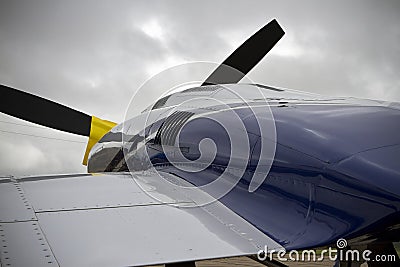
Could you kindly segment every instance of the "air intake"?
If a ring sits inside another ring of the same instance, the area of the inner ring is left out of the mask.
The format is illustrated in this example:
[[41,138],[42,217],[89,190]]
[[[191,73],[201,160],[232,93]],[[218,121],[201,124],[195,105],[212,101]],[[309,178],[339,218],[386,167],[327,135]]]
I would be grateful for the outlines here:
[[170,146],[174,146],[176,138],[179,132],[184,125],[189,119],[191,117],[195,114],[191,112],[181,111],[176,111],[168,117],[166,119],[160,127],[157,132],[154,143],[157,144],[161,145],[161,144]]

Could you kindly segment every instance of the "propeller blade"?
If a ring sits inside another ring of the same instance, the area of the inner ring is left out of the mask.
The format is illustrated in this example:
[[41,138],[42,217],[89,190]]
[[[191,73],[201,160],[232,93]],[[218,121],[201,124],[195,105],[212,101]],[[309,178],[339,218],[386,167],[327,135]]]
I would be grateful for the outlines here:
[[0,101],[0,112],[28,121],[48,127],[66,132],[89,137],[88,143],[84,155],[83,164],[87,166],[88,155],[92,147],[108,132],[116,125],[116,123],[100,119],[94,116],[91,116],[58,103],[52,101],[20,90],[3,85],[0,85],[0,90],[1,94]]
[[1,96],[0,101],[0,112],[28,121],[55,129],[79,135],[90,136],[90,132],[92,116],[70,108],[60,104],[26,92],[21,91],[4,85],[0,85]]
[[239,47],[220,65],[217,68],[205,81],[202,85],[237,83],[268,53],[283,36],[285,33],[276,20],[274,19],[254,34]]

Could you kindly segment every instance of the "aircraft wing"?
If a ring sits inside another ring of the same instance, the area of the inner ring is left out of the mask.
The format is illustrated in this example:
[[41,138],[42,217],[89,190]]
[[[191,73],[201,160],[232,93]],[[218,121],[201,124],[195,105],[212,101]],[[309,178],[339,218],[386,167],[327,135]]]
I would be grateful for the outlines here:
[[125,173],[84,174],[26,177],[0,177],[0,212],[1,262],[2,266],[141,266],[255,254],[266,245],[271,249],[282,249],[280,245],[223,205],[217,202],[201,207],[193,208],[193,200],[181,193],[157,188],[157,179],[150,174],[142,172],[133,174]]

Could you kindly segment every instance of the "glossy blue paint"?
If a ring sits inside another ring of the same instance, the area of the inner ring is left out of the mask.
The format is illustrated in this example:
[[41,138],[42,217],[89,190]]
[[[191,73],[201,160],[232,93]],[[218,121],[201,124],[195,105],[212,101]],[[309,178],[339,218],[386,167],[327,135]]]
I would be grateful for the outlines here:
[[[377,222],[398,212],[400,207],[399,188],[400,178],[399,151],[400,114],[398,110],[376,107],[359,107],[316,105],[290,107],[274,107],[273,112],[276,122],[278,142],[274,164],[264,184],[254,193],[248,193],[248,187],[252,174],[258,162],[260,151],[255,121],[248,117],[248,112],[242,112],[242,117],[246,117],[246,128],[254,134],[249,134],[250,146],[254,149],[246,174],[235,189],[221,199],[224,204],[289,249],[320,246],[332,243],[341,237],[353,236]],[[230,144],[225,132],[213,122],[206,119],[198,119],[190,122],[181,130],[180,142],[196,148],[200,140],[207,137],[216,141],[218,149],[215,166],[226,166],[229,156]],[[163,171],[174,173],[198,186],[208,183],[217,178],[222,170],[217,167],[207,169],[199,173],[188,173],[167,165],[163,167]],[[195,151],[189,158],[196,159],[199,152]],[[164,162],[157,153],[158,163]],[[393,226],[400,221],[393,221]]]
[[[357,242],[364,239],[383,238],[394,241],[400,240],[400,235],[397,229],[400,224],[399,214],[400,204],[400,110],[381,106],[318,104],[290,104],[271,107],[275,120],[277,136],[277,143],[274,161],[266,180],[255,192],[249,193],[248,187],[257,164],[262,164],[259,154],[261,136],[259,128],[251,110],[245,107],[235,110],[243,121],[247,131],[251,153],[245,173],[235,188],[220,200],[228,207],[284,246],[288,249],[297,249],[322,246],[333,243],[339,238],[349,238]],[[182,128],[179,137],[182,152],[188,159],[195,160],[200,156],[198,146],[201,139],[212,138],[217,146],[217,155],[211,166],[200,172],[192,173],[179,170],[169,163],[160,146],[154,143],[154,139],[147,141],[146,146],[153,165],[162,171],[174,174],[198,186],[206,184],[216,179],[225,169],[230,158],[231,145],[224,129],[211,120],[201,117],[189,121]],[[147,134],[157,131],[164,120],[160,120]],[[200,109],[190,110],[197,114],[205,111]],[[220,116],[225,116],[222,110]]]

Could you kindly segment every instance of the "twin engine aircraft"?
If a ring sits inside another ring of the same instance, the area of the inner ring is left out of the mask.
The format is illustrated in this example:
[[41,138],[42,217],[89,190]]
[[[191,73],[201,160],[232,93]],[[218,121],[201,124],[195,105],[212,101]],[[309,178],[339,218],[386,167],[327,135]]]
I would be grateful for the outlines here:
[[[273,47],[285,33],[276,20],[272,20],[242,44],[199,86],[166,95],[139,114],[120,124],[113,123],[11,87],[1,85],[0,112],[58,130],[89,137],[84,159],[89,173],[80,174],[16,177],[6,176],[0,178],[0,261],[2,266],[142,266],[160,264],[168,266],[195,266],[196,261],[215,258],[257,255],[260,250],[300,250],[335,245],[337,240],[345,239],[349,249],[369,248],[374,254],[383,253],[397,255],[392,243],[400,240],[400,104],[350,98],[331,97],[255,84],[238,83]],[[369,262],[367,266],[395,266],[400,262],[396,255],[396,262]],[[359,266],[360,262],[336,260],[336,266]],[[270,266],[286,266],[268,257],[263,263]]]

